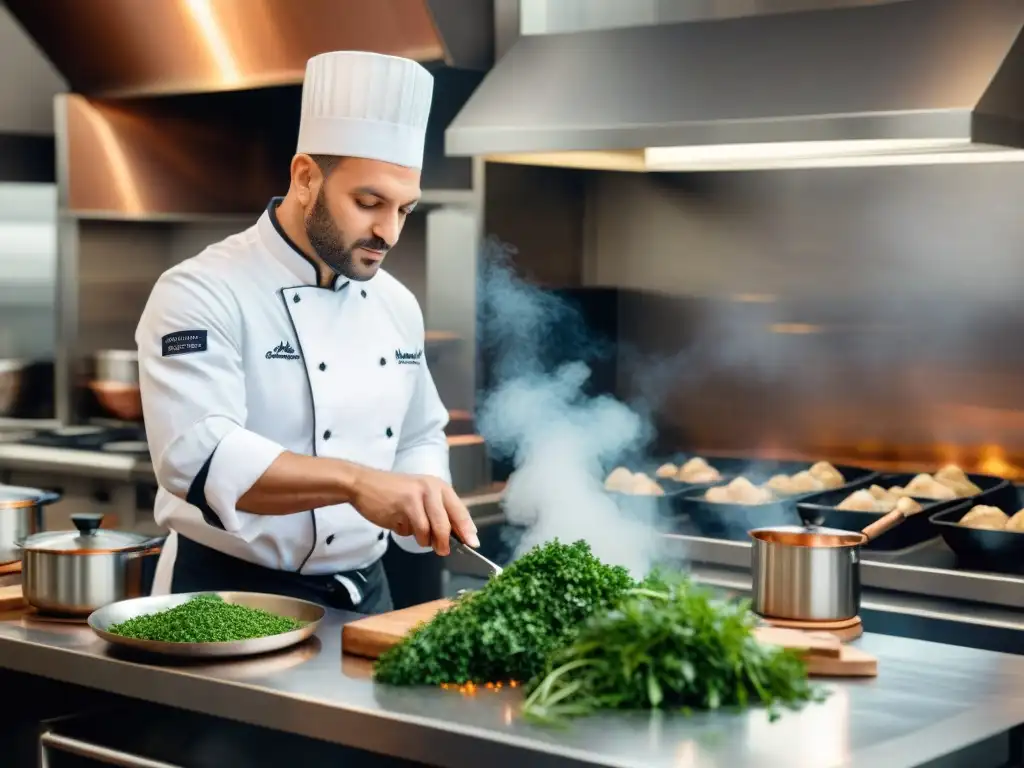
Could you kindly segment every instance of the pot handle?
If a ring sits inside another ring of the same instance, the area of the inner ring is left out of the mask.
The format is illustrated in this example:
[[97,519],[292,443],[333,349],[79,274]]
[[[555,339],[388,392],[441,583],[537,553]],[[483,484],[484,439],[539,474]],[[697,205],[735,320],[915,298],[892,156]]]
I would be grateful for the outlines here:
[[862,533],[866,538],[867,541],[871,541],[900,523],[905,519],[905,515],[903,511],[899,509],[894,509],[881,518],[872,523],[863,529]]
[[41,506],[53,503],[61,499],[62,493],[56,490],[48,490],[40,492],[36,498],[36,504]]
[[133,556],[140,557],[159,554],[168,537],[165,535],[154,537],[143,542],[139,545],[141,549],[135,552]]

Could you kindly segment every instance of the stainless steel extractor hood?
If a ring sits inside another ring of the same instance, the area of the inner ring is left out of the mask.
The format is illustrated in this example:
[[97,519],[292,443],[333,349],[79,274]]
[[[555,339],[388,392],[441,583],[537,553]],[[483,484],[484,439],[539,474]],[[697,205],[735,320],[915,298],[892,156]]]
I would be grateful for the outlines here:
[[92,97],[114,98],[237,90],[301,83],[308,57],[328,50],[357,49],[403,56],[465,69],[486,70],[493,62],[494,17],[492,3],[477,0],[5,0],[9,9],[66,79],[72,91]]
[[494,161],[570,167],[643,171],[712,170],[1024,160],[1024,0],[906,0],[848,8],[806,11],[574,33],[521,37],[485,78],[445,134],[448,155],[480,155]]

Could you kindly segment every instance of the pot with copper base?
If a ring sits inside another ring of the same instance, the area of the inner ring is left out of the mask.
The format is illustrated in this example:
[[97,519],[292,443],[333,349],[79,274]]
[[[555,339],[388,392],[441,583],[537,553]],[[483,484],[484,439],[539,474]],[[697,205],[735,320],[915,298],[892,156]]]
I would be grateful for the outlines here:
[[24,487],[0,485],[0,572],[14,571],[19,569],[7,567],[19,562],[21,558],[21,549],[18,543],[26,537],[43,530],[44,526],[43,508],[60,499],[59,493]]
[[68,616],[86,616],[96,609],[115,602],[144,595],[148,592],[146,584],[146,566],[154,564],[165,537],[155,538],[132,532],[100,528],[103,516],[99,514],[72,515],[76,531],[50,531],[29,536],[21,543],[23,565],[22,582],[25,601],[40,612]]
[[904,520],[906,516],[904,509],[896,509],[858,532],[816,527],[785,526],[750,530],[752,542],[753,611],[770,623],[789,628],[833,632],[848,640],[861,634],[859,614],[861,597],[860,550],[862,546]]

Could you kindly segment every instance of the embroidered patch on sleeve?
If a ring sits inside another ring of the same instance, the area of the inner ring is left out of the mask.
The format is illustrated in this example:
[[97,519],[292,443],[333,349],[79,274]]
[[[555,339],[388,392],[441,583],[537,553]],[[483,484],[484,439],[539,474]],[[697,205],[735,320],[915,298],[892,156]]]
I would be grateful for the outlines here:
[[208,331],[204,330],[188,330],[167,334],[162,337],[162,355],[166,357],[207,351],[208,347],[207,340]]

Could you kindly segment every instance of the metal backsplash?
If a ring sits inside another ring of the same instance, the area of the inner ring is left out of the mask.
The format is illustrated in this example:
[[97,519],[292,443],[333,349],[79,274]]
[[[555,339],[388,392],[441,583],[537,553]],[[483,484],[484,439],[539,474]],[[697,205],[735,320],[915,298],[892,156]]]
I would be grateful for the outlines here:
[[1024,182],[1024,165],[994,165],[695,175],[594,174],[588,182],[584,282],[635,290],[621,299],[619,393],[655,404],[667,444],[694,448],[826,455],[885,464],[952,459],[1013,475],[1024,460],[1024,349],[1015,341],[1024,331],[1024,221],[1015,194]]

